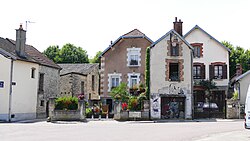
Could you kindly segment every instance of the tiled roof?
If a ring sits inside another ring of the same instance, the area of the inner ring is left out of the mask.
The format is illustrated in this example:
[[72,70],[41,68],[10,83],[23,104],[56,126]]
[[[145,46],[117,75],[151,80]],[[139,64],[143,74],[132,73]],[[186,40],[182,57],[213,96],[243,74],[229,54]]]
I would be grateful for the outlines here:
[[105,49],[99,57],[101,57],[119,41],[122,39],[127,38],[144,38],[148,40],[148,41],[152,43],[154,42],[143,33],[137,29],[135,29],[121,36]]
[[229,52],[231,52],[231,50],[227,47],[225,46],[220,42],[208,33],[200,27],[197,25],[195,25],[191,30],[184,35],[184,39],[185,38],[190,34],[191,34],[191,31],[192,33],[195,29],[199,29],[200,30],[212,39],[224,48]]
[[35,48],[33,46],[27,45],[26,45],[25,49],[26,57],[24,58],[19,57],[16,52],[15,49],[15,41],[7,38],[5,39],[0,37],[0,48],[11,55],[12,55],[12,59],[14,56],[17,60],[28,61],[26,62],[31,62],[46,66],[51,67],[58,69],[61,69],[60,66],[55,63],[51,60],[46,57],[40,52]]
[[85,75],[89,73],[94,69],[97,67],[98,69],[99,64],[90,64],[84,63],[86,64],[57,64],[63,69],[60,71],[60,75],[63,75],[71,73],[76,73]]
[[145,34],[144,34],[140,31],[137,29],[135,29],[123,35],[124,36],[131,36],[129,37],[134,36],[145,36]]

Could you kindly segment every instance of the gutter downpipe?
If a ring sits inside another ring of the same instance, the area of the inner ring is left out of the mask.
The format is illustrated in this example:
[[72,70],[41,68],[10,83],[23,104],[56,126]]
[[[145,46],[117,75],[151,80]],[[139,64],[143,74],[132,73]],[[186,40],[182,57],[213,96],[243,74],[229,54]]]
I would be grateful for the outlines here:
[[192,111],[192,120],[194,120],[194,96],[193,89],[194,85],[193,72],[193,55],[194,53],[192,49],[191,50],[191,97],[192,109],[191,107]]
[[11,68],[10,73],[10,84],[9,99],[9,109],[8,118],[8,122],[11,122],[11,112],[12,98],[12,86],[13,72],[13,59],[11,59],[11,65],[10,70]]

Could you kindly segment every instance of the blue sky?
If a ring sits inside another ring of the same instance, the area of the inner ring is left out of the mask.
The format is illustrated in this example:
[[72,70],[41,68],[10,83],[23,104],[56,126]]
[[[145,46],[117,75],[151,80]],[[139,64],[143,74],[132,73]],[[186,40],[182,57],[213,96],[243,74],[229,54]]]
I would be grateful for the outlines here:
[[26,29],[26,21],[36,22],[27,24],[27,43],[36,47],[39,51],[43,51],[50,45],[57,45],[61,46],[67,43],[72,43],[77,46],[79,46],[86,50],[90,56],[94,56],[97,51],[102,51],[109,45],[111,40],[115,40],[120,36],[136,28],[143,32],[150,38],[155,41],[167,32],[173,28],[173,22],[175,17],[180,18],[183,22],[183,33],[187,32],[197,24],[214,37],[220,41],[225,40],[230,42],[236,46],[240,46],[246,49],[250,49],[250,45],[248,41],[250,29],[250,20],[249,16],[250,10],[250,0],[127,0],[125,1],[113,0],[29,0],[10,0],[6,1],[2,1],[0,10],[1,16],[0,37],[15,39],[15,28],[16,30],[21,22]]

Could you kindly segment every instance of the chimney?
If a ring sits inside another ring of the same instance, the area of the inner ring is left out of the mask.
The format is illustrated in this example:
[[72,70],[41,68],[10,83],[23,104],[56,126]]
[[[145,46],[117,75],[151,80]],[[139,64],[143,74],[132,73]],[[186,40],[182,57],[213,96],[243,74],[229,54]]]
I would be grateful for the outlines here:
[[241,64],[237,64],[236,67],[236,76],[240,76],[242,73],[242,65]]
[[19,29],[16,29],[16,52],[18,56],[24,58],[26,57],[25,52],[26,35],[26,32],[23,28],[21,24],[20,25]]
[[180,18],[178,22],[177,17],[175,17],[175,22],[173,22],[174,26],[174,30],[180,35],[182,36],[182,23],[183,23]]

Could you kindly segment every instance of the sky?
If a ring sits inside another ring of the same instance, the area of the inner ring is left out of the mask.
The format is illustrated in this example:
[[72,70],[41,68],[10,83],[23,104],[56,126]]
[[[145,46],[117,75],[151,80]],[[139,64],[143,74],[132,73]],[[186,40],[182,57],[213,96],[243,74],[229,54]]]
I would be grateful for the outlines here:
[[173,28],[173,23],[176,16],[183,21],[183,34],[187,33],[192,28],[196,25],[198,25],[219,41],[228,41],[235,46],[240,46],[246,49],[250,49],[249,39],[250,27],[250,0],[125,0],[38,0],[5,0],[1,2],[0,14],[1,12],[0,33],[0,37],[5,38],[15,39],[15,29],[19,28],[20,23],[27,30],[26,43],[32,45],[42,52],[51,45],[59,45],[60,49],[65,43],[71,43],[82,48],[87,51],[89,57],[93,57],[98,51],[103,51],[109,46],[110,41],[114,41],[122,35],[127,33],[134,29],[138,29],[151,39],[155,41]]

